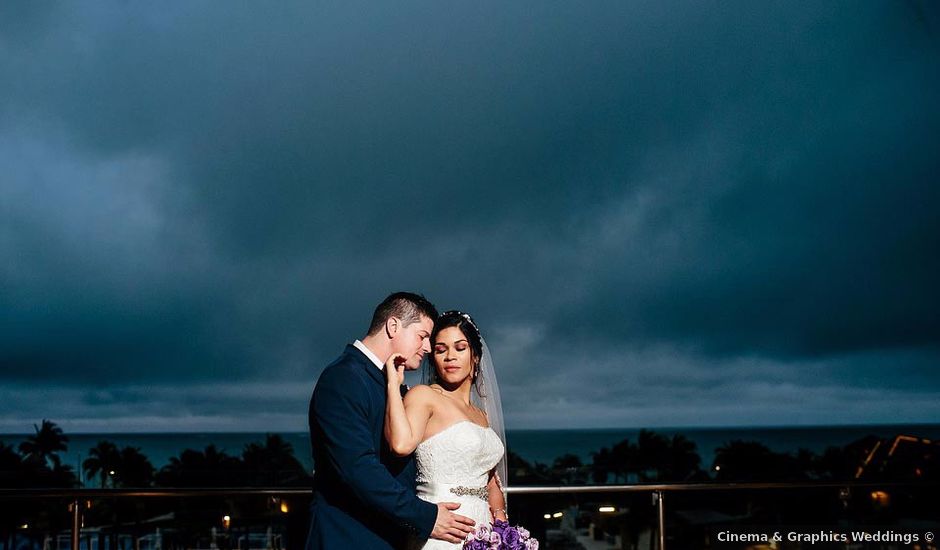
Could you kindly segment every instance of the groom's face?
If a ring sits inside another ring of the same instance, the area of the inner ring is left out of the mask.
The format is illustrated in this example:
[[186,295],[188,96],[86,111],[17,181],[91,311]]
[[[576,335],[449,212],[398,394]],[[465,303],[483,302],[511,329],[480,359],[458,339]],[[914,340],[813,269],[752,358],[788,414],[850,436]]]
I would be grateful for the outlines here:
[[406,358],[404,366],[406,370],[414,370],[418,369],[424,356],[430,352],[430,335],[433,328],[433,321],[425,316],[421,316],[419,321],[399,328],[392,340],[392,353],[399,353]]

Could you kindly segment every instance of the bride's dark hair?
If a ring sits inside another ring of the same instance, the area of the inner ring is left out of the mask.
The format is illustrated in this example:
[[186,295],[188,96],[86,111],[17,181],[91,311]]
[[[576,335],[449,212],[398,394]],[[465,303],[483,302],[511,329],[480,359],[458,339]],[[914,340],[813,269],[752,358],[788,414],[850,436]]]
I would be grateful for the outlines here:
[[[457,327],[466,337],[471,349],[473,359],[474,373],[473,382],[475,386],[479,375],[479,367],[483,352],[481,333],[470,315],[456,310],[451,310],[443,313],[436,319],[430,337],[432,347],[439,332],[446,328]],[[429,373],[431,382],[435,384],[437,375],[432,352],[429,357]]]

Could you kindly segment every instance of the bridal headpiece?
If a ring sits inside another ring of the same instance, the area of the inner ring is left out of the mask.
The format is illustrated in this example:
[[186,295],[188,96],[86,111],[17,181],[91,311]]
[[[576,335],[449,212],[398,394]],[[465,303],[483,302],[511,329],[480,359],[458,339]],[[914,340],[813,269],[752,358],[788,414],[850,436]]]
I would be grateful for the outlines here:
[[482,341],[482,336],[479,329],[474,321],[471,316],[467,313],[457,310],[451,310],[443,313],[441,316],[450,315],[458,315],[464,318],[471,326],[474,330],[478,338]]

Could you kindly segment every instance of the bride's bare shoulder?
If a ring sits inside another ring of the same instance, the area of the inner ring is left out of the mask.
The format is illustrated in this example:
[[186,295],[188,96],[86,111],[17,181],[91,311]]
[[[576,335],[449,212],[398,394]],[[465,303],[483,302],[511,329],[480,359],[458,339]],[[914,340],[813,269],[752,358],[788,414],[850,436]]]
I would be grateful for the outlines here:
[[484,427],[489,427],[489,419],[486,411],[474,405],[473,404],[472,408],[476,413],[483,421],[479,423]]
[[435,385],[430,386],[421,384],[413,387],[405,394],[405,402],[420,403],[429,403],[440,396],[439,387],[435,390]]

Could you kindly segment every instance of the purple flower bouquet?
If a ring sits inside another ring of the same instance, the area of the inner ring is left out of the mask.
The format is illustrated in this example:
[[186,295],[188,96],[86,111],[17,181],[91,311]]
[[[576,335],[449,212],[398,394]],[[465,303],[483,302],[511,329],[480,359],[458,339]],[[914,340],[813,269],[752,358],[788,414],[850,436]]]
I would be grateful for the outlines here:
[[511,527],[507,521],[496,519],[492,525],[480,524],[475,531],[469,534],[463,545],[463,550],[538,550],[539,546],[537,539],[530,537],[529,531],[520,526]]

